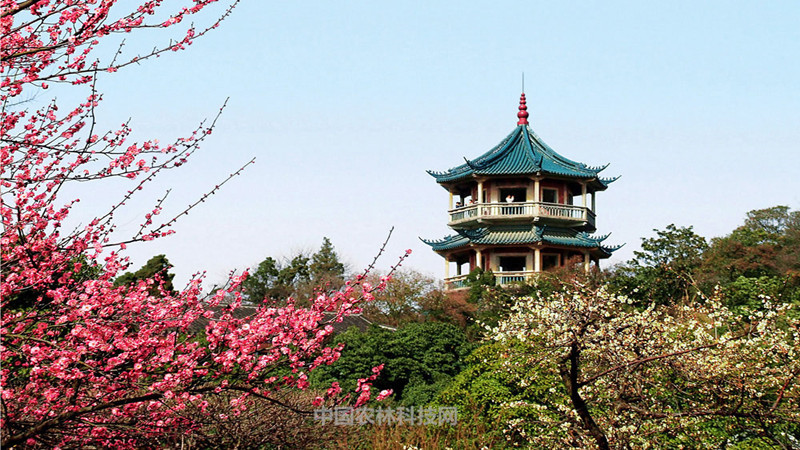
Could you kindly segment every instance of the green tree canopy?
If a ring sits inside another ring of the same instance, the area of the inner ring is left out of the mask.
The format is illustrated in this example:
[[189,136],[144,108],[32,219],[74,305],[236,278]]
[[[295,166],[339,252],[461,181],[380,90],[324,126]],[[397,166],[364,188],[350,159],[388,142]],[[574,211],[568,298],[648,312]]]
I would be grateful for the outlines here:
[[346,274],[346,265],[342,263],[329,238],[325,237],[319,250],[310,256],[305,252],[300,252],[289,258],[277,259],[270,256],[266,257],[248,277],[242,285],[245,295],[250,302],[257,303],[267,299],[277,302],[282,302],[291,297],[302,303],[308,300],[317,289],[329,290],[339,289],[344,282]]
[[783,302],[800,302],[800,211],[791,211],[787,206],[776,206],[771,208],[749,211],[743,224],[725,236],[712,239],[710,247],[703,255],[703,263],[699,271],[698,280],[703,288],[709,293],[717,286],[721,286],[726,297],[728,306],[737,309],[741,307],[760,308],[762,303],[758,294],[765,295]]
[[630,296],[646,302],[669,303],[679,300],[688,300],[691,295],[694,272],[702,263],[703,252],[709,247],[704,237],[695,234],[692,226],[680,228],[671,223],[663,230],[654,229],[656,237],[642,239],[641,251],[635,251],[633,260],[619,266],[615,270],[615,276],[611,281],[612,286]]
[[310,272],[312,281],[316,283],[325,282],[332,280],[343,281],[345,276],[345,265],[341,262],[337,253],[328,237],[324,237],[323,242],[320,248],[316,253],[312,255],[310,263]]
[[[165,291],[170,293],[174,292],[173,279],[175,274],[168,272],[173,266],[164,254],[159,254],[149,259],[140,269],[135,272],[126,272],[119,276],[115,279],[114,286],[132,285],[140,280],[144,280],[159,276],[162,284],[161,288]],[[158,295],[159,291],[159,286],[153,286],[150,290],[151,295]]]
[[[454,305],[449,302],[449,297],[443,290],[442,282],[435,278],[413,269],[401,268],[392,274],[385,290],[375,293],[375,299],[364,306],[364,316],[374,322],[386,325],[397,326],[407,323],[432,321],[457,322]],[[376,272],[369,275],[367,280],[374,285],[378,283],[383,274]]]
[[271,257],[265,258],[258,266],[256,270],[252,272],[242,284],[245,295],[252,303],[259,303],[266,299],[277,301],[284,301],[295,294],[298,285],[310,279],[308,263],[309,257],[299,254],[284,262],[280,262]]
[[705,281],[709,283],[727,284],[743,276],[750,278],[790,275],[800,270],[800,211],[791,211],[785,206],[777,206],[748,212],[744,224],[734,230],[728,236],[712,239],[711,246],[704,256],[703,272]]

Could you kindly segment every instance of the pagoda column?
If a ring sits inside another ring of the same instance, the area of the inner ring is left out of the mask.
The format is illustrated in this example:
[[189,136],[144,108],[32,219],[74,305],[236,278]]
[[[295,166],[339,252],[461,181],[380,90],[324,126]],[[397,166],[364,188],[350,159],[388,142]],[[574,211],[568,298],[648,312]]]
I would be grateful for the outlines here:
[[476,250],[476,267],[481,268],[482,268],[482,255],[481,250],[477,249]]
[[589,273],[590,269],[590,263],[591,261],[589,251],[587,250],[588,251],[584,251],[584,269],[586,273]]
[[[539,204],[541,196],[540,191],[540,181],[537,177],[534,181],[534,190],[533,194],[534,208],[534,215],[539,217],[540,213],[540,208]],[[537,255],[536,260],[535,264],[538,264],[538,257]],[[538,269],[535,270],[538,272]]]
[[448,258],[446,256],[445,258],[445,279],[450,278],[450,262]]
[[587,186],[585,182],[581,182],[582,192],[582,205],[585,209],[587,205]]
[[539,272],[541,272],[541,251],[539,248],[535,248],[537,249],[534,249],[534,271],[538,273]]
[[449,195],[449,206],[448,210],[452,210],[453,208],[453,194],[452,190],[448,189]]
[[596,192],[595,192],[593,193],[592,194],[592,199],[591,203],[592,203],[591,207],[592,213],[593,211],[596,215],[596,201],[595,203],[596,197]]
[[477,184],[477,198],[475,202],[476,203],[483,203],[483,181],[479,180]]

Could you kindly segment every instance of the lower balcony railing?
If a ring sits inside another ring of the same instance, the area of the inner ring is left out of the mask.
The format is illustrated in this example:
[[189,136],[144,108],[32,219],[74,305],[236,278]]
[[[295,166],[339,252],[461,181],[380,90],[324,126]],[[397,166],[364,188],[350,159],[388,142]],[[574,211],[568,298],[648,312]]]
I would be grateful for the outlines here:
[[[525,281],[533,277],[537,273],[533,271],[516,271],[512,272],[494,272],[494,274],[497,284],[502,285],[506,285]],[[468,275],[460,275],[444,279],[447,289],[456,289],[468,287],[467,279]]]
[[544,217],[586,222],[594,225],[595,216],[591,209],[586,207],[554,203],[536,202],[513,202],[511,203],[479,203],[457,208],[449,211],[451,225],[479,218],[504,217],[508,218],[513,217]]
[[445,284],[448,289],[456,289],[468,287],[467,280],[468,275],[461,275],[445,279]]

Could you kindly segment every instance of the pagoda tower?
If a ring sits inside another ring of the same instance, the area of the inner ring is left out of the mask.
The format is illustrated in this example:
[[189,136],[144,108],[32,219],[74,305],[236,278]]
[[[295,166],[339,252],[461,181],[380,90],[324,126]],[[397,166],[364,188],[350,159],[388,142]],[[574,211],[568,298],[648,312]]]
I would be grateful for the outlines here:
[[[491,269],[500,285],[527,280],[540,272],[574,263],[582,264],[586,271],[620,247],[601,244],[609,235],[597,236],[590,234],[596,232],[595,196],[617,178],[601,178],[598,174],[609,165],[593,167],[563,157],[541,140],[529,126],[525,94],[520,99],[517,126],[504,140],[483,155],[443,172],[427,171],[450,194],[448,226],[456,233],[437,240],[421,239],[446,260],[445,282],[449,289],[464,287],[467,274],[476,267]],[[455,263],[455,273],[451,273],[451,263]]]

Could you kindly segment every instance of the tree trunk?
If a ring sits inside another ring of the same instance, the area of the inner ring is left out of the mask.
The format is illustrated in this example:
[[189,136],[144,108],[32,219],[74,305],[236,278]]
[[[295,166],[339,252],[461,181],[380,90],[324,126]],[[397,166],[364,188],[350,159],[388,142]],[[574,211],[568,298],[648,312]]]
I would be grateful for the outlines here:
[[592,417],[589,411],[586,403],[579,393],[579,385],[578,381],[579,367],[579,356],[580,352],[576,343],[573,343],[570,348],[570,352],[568,356],[562,360],[559,366],[559,372],[568,393],[574,409],[578,413],[584,427],[594,439],[596,443],[601,450],[609,450],[609,444],[604,432],[601,430]]

